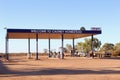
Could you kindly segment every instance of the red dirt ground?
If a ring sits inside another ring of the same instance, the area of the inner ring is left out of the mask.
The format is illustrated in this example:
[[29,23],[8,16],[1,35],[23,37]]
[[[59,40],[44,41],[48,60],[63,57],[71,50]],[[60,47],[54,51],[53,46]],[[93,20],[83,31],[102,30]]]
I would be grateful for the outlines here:
[[74,57],[65,57],[65,59],[64,60],[58,59],[49,59],[45,56],[39,56],[40,60],[30,59],[26,59],[25,56],[22,56],[16,57],[15,56],[11,58],[10,61],[0,61],[0,80],[120,80],[120,59],[94,59],[90,58]]

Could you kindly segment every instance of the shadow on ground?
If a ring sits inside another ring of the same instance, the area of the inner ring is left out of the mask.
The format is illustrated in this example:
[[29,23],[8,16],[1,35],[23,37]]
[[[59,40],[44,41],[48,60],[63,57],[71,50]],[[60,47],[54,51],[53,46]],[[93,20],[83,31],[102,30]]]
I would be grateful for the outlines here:
[[0,76],[1,77],[7,77],[9,76],[4,76],[6,75],[6,74],[10,74],[11,76],[8,77],[18,76],[27,76],[42,75],[70,75],[85,74],[120,74],[120,69],[119,71],[111,70],[101,70],[97,71],[93,70],[89,70],[85,69],[87,70],[82,69],[78,69],[72,70],[74,69],[70,70],[72,69],[66,69],[60,68],[56,69],[48,68],[41,69],[26,71],[13,71],[8,68],[0,61],[0,74],[3,74],[5,75],[3,76]]
[[107,59],[108,60],[109,59],[120,60],[120,57],[104,57],[100,59]]

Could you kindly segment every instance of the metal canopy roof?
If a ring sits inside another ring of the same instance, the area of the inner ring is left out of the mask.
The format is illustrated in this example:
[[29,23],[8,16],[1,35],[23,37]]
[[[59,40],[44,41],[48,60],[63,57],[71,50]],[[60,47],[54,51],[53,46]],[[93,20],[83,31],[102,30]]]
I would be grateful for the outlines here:
[[7,29],[7,38],[10,39],[26,39],[30,38],[31,39],[35,39],[36,38],[36,34],[38,34],[38,38],[41,39],[50,39],[48,38],[53,39],[61,39],[61,35],[63,35],[64,39],[71,39],[86,37],[94,35],[101,34],[101,30],[83,30],[85,31],[77,30],[63,30],[49,29]]

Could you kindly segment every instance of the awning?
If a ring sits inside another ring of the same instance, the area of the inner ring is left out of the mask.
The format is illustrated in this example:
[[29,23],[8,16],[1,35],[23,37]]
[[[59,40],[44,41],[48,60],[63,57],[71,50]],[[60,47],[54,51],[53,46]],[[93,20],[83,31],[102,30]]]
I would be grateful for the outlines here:
[[63,35],[64,39],[73,39],[86,37],[94,35],[101,34],[101,30],[83,30],[85,31],[77,30],[62,30],[48,29],[7,29],[7,38],[10,39],[26,39],[30,38],[31,39],[35,39],[36,38],[36,34],[38,34],[38,38],[41,39],[50,39],[48,38],[53,39],[61,39],[61,35]]

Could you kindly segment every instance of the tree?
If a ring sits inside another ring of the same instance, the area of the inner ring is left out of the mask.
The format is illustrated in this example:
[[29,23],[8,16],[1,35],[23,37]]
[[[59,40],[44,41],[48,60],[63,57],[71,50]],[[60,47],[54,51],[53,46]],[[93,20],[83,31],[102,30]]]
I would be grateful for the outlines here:
[[105,52],[109,52],[110,53],[114,51],[114,44],[110,43],[106,43],[101,47],[100,51]]
[[65,47],[61,48],[63,47],[59,47],[59,51],[61,52],[63,48],[63,52],[65,52],[66,54],[67,50]]
[[80,29],[81,31],[85,31],[86,30],[85,27],[81,27]]
[[71,45],[70,44],[66,44],[67,53],[68,52],[69,52],[73,49]]
[[79,42],[78,44],[77,42],[76,48],[78,52],[83,52],[83,45],[84,43],[83,42]]
[[97,38],[93,38],[93,42],[94,48],[97,52],[98,51],[101,45],[101,40],[100,42]]
[[110,53],[114,56],[119,56],[120,54],[120,43],[116,43],[115,45],[111,43],[105,43],[101,48],[100,50],[101,52]]
[[[97,50],[99,49],[101,45],[101,41],[98,40],[100,39],[94,38],[93,39],[93,47],[95,51],[99,51]],[[91,47],[92,43],[91,45],[92,39],[90,39],[86,38],[85,41],[85,45],[84,43],[86,50],[84,51],[88,52],[92,50],[91,49],[92,45]]]
[[120,56],[120,42],[118,43],[116,43],[114,47],[114,51],[113,55],[115,56],[119,55],[117,56]]
[[44,53],[47,53],[48,50],[47,49],[43,49]]
[[[88,38],[85,38],[84,42],[80,42],[76,44],[78,45],[76,45],[78,51],[81,51],[87,53],[91,51],[91,42],[92,40]],[[100,48],[101,44],[102,43],[98,40],[100,39],[95,38],[93,38],[93,47],[95,51],[96,49],[96,51]]]
[[85,38],[85,41],[83,45],[84,49],[84,52],[89,53],[87,52],[91,51],[91,39]]

